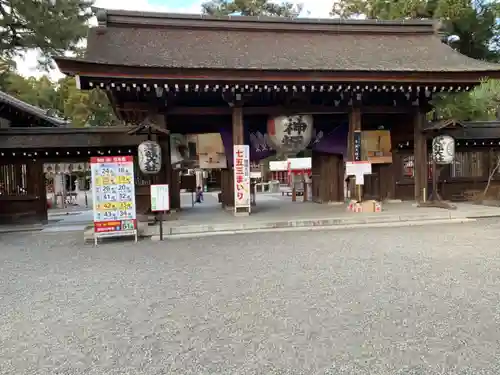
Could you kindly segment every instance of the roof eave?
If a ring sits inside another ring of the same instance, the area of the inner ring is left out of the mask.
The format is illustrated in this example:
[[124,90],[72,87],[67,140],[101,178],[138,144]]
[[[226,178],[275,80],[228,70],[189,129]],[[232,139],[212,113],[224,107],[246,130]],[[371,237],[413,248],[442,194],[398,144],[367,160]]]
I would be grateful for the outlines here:
[[479,84],[482,79],[487,78],[500,79],[500,70],[435,71],[378,71],[372,70],[364,71],[358,70],[346,71],[324,71],[296,70],[292,71],[278,70],[232,69],[198,68],[183,68],[153,67],[111,64],[66,57],[55,57],[55,61],[61,72],[71,76],[79,75],[80,79],[92,78],[125,79],[177,81],[200,81],[221,80],[229,82],[234,81],[239,81],[243,82],[257,79],[261,81],[281,81],[300,80],[306,82],[327,82],[345,77],[347,81],[359,78],[363,81],[392,81],[397,82],[401,81],[431,83],[439,79],[438,83],[451,83],[455,80],[459,83]]
[[69,124],[68,122],[48,115],[41,108],[33,106],[6,93],[0,91],[0,101],[13,107],[20,111],[24,112],[45,122],[51,127],[63,127]]

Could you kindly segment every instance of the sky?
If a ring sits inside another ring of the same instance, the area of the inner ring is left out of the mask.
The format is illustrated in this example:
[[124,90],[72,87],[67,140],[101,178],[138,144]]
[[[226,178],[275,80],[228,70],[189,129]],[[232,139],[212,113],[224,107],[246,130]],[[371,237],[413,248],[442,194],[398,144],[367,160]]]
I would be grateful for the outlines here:
[[[95,0],[95,6],[103,8],[129,10],[166,12],[183,13],[189,13],[193,14],[200,13],[202,0]],[[301,0],[303,1],[295,1],[304,5],[304,14],[311,18],[327,18],[334,0]],[[38,77],[47,73],[39,70],[37,67],[37,59],[38,53],[35,51],[30,51],[21,57],[16,59],[18,72],[24,76],[34,76]],[[56,80],[64,76],[56,69],[49,72],[50,79]]]

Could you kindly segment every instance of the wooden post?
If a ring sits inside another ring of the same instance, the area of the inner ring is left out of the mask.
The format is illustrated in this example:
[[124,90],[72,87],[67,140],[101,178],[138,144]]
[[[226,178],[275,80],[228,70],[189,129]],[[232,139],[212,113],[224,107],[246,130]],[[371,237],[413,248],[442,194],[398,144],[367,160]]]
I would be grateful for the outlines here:
[[303,202],[307,202],[308,200],[308,181],[307,183],[306,178],[304,174],[303,176]]
[[233,145],[244,145],[244,136],[243,115],[243,111],[241,106],[234,106],[232,113],[232,127],[233,141]]
[[222,208],[227,209],[232,209],[234,206],[234,189],[233,176],[234,174],[231,168],[221,170],[221,202]]
[[[362,127],[361,120],[361,111],[359,106],[352,106],[349,115],[349,120],[348,143],[348,161],[355,161],[354,133],[361,131]],[[362,196],[362,190],[361,186],[356,192],[356,183],[354,178],[349,178],[349,189],[351,198],[353,197]]]
[[318,203],[341,202],[344,200],[344,161],[341,154],[328,154],[312,150],[312,163],[311,176],[312,182],[310,187],[312,190],[312,201]]
[[424,187],[427,191],[428,177],[428,155],[426,138],[423,129],[426,121],[425,112],[422,108],[417,108],[414,113],[414,182],[415,180],[414,191],[415,201],[418,203],[423,201],[423,195]]
[[[171,162],[171,154],[170,135],[158,135],[157,140],[161,148],[162,154],[162,168],[160,172],[155,179],[155,183],[164,184],[169,184],[169,192],[170,206],[171,210],[175,210],[180,208],[180,200],[174,199],[174,195],[178,194],[180,199],[180,192],[176,192],[174,186],[172,186],[172,176],[173,170]],[[161,127],[168,128],[167,120],[166,115],[162,114],[158,114],[153,117],[156,124]]]

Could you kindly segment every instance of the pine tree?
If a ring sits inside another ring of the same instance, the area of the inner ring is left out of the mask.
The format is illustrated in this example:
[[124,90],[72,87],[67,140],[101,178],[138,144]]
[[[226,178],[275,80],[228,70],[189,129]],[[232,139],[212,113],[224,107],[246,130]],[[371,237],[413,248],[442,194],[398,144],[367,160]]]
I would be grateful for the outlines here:
[[50,63],[50,56],[62,54],[66,51],[78,52],[79,44],[86,35],[88,29],[87,22],[92,15],[91,8],[93,0],[0,0],[0,60],[6,62],[28,50],[37,49],[41,52],[40,63],[46,66]]
[[487,0],[400,0],[396,1],[386,0],[343,0],[334,3],[332,15],[344,18],[349,18],[363,16],[369,19],[391,20],[406,19],[436,19],[441,21],[443,25],[443,30],[447,36],[458,36],[456,40],[449,44],[460,52],[472,58],[493,61],[498,61],[500,57],[500,24],[496,21],[500,15],[500,6],[498,2]]
[[202,4],[202,10],[204,14],[218,16],[222,16],[234,14],[245,16],[275,16],[280,17],[295,18],[302,12],[303,6],[288,2],[279,3],[268,0],[211,0]]

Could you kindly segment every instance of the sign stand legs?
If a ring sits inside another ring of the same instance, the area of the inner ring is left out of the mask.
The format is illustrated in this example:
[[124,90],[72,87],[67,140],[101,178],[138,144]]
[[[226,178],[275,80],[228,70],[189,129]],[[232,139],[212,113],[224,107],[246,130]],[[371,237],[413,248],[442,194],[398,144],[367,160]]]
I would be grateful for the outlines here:
[[[438,191],[439,185],[439,177],[441,170],[441,166],[438,166],[435,160],[433,160],[432,167],[432,192],[429,200],[424,199],[424,202],[419,203],[418,207],[432,207],[448,209],[456,209],[457,207],[443,200]],[[426,194],[426,190],[424,187],[424,194]]]
[[160,241],[163,241],[163,211],[160,211],[159,214],[159,231]]

